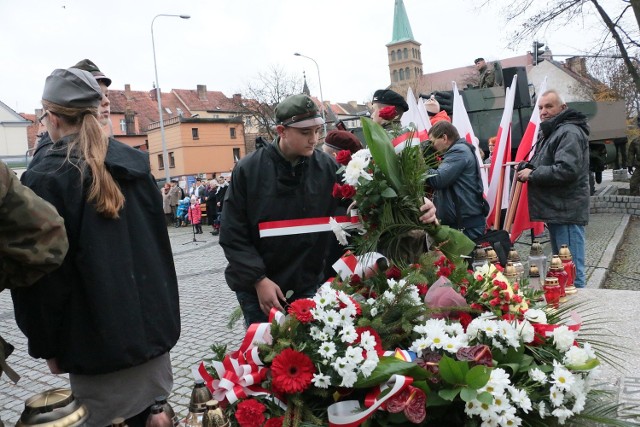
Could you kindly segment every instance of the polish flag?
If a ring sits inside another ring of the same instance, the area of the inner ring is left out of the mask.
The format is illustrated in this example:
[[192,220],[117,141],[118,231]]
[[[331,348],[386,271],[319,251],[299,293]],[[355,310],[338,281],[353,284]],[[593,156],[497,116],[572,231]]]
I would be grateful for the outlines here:
[[[528,196],[528,182],[522,184],[519,201],[516,206],[515,214],[512,226],[510,232],[512,242],[516,241],[524,230],[533,229],[534,235],[540,235],[544,230],[544,224],[541,222],[532,222],[529,215]],[[535,152],[536,144],[540,126],[540,111],[535,104],[531,118],[517,151],[515,161],[517,162],[530,160]],[[547,79],[545,78],[538,89],[537,93],[541,94],[545,92],[547,87]]]
[[424,141],[428,139],[428,130],[431,126],[429,120],[424,121],[424,117],[421,115],[418,103],[410,86],[407,92],[406,101],[409,108],[402,116],[400,122],[403,128],[409,128],[411,131],[404,133],[393,139],[392,143],[397,154],[409,145],[419,145],[421,141]]
[[475,148],[476,159],[480,168],[480,172],[485,196],[489,188],[488,183],[488,178],[486,169],[483,166],[483,161],[480,155],[479,140],[475,135],[461,95],[458,90],[456,82],[452,82],[453,90],[453,107],[452,111],[453,115],[452,120],[452,124],[458,131],[460,135],[466,139],[468,143],[472,144]]
[[490,211],[487,221],[487,226],[490,228],[495,225],[499,226],[500,215],[502,208],[508,208],[509,204],[510,182],[509,168],[504,165],[511,161],[511,126],[515,96],[515,91],[517,80],[517,75],[514,75],[511,86],[506,90],[505,101],[505,105],[501,121],[496,138],[496,143],[489,170],[489,190],[487,194],[487,199],[490,206]]

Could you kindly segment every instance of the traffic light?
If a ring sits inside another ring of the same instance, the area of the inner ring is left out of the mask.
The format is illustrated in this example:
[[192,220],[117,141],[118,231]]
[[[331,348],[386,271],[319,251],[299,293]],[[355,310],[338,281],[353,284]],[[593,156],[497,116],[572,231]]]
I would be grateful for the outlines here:
[[539,42],[534,40],[533,45],[532,53],[533,59],[533,65],[536,65],[544,60],[542,57],[545,51],[540,48],[544,47],[544,43]]

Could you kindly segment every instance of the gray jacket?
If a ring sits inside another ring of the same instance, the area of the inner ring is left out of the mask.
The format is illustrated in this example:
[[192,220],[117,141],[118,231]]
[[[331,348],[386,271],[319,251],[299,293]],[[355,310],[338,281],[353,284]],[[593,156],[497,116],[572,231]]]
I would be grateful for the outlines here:
[[452,144],[443,155],[442,163],[435,169],[430,169],[428,173],[427,184],[436,190],[433,201],[437,209],[437,215],[443,224],[459,228],[456,209],[456,201],[462,221],[461,227],[467,228],[480,226],[484,223],[486,214],[483,210],[483,190],[479,167],[474,152],[475,148],[462,138]]
[[529,192],[528,196],[530,216],[531,220],[555,224],[573,224],[584,225],[588,224],[590,194],[589,183],[589,147],[588,140],[589,128],[586,122],[586,116],[572,109],[567,109],[554,118],[541,123],[541,134],[535,154],[530,162],[535,168],[529,176]]

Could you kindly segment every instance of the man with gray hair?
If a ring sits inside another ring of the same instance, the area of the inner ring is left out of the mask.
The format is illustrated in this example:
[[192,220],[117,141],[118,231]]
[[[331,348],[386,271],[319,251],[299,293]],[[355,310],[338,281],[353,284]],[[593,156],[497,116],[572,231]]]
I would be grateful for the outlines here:
[[528,202],[531,220],[545,222],[549,230],[553,253],[557,255],[561,244],[567,244],[572,254],[577,273],[574,284],[578,288],[585,287],[585,227],[588,223],[590,194],[589,185],[589,150],[588,139],[589,129],[586,116],[575,110],[568,108],[556,90],[548,90],[541,95],[538,102],[541,121],[540,130],[535,153],[529,164],[522,165],[517,173],[518,181],[529,182]]

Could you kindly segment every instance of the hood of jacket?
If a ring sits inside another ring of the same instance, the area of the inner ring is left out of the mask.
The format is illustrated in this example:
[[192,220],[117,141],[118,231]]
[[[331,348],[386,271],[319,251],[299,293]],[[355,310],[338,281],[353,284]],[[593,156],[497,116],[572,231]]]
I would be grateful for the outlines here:
[[564,124],[573,124],[579,127],[589,136],[590,130],[587,121],[587,117],[582,113],[576,110],[567,107],[563,112],[552,118],[541,123],[540,128],[545,138],[552,134],[558,127]]

